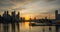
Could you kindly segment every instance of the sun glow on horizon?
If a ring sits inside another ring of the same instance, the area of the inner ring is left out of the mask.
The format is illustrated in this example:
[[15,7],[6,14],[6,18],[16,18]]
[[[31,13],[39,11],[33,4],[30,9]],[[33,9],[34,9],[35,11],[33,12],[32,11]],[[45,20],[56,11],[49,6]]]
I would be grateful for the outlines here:
[[34,16],[32,15],[23,15],[21,16],[25,18],[25,20],[29,20],[30,18],[33,19],[34,19]]
[[46,16],[48,19],[55,19],[55,15],[54,14],[50,14],[50,17],[49,14],[39,15],[34,15],[26,14],[28,15],[25,14],[20,16],[25,18],[25,20],[29,20],[31,17],[32,21],[36,16],[36,19],[43,19],[41,18],[45,19]]

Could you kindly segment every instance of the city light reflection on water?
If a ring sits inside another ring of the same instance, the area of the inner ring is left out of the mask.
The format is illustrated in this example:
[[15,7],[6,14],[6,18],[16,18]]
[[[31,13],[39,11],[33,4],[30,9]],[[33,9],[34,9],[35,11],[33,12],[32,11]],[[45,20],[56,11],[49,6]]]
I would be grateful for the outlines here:
[[[20,25],[19,26],[20,30],[19,28],[20,32],[56,32],[56,26],[34,26],[29,26],[29,22],[22,22],[18,24]],[[0,23],[0,28],[1,32],[4,32],[5,31],[3,27],[5,25],[1,24]],[[8,32],[12,32],[12,29],[11,24],[8,24]],[[15,27],[15,31],[18,32],[17,27],[16,25]],[[50,30],[49,31],[49,27],[52,29]],[[59,29],[60,31],[60,28]]]

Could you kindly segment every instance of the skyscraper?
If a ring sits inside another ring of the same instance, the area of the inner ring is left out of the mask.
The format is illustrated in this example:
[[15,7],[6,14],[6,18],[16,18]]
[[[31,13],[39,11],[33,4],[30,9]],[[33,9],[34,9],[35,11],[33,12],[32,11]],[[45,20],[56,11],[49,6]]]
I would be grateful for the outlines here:
[[56,20],[60,20],[60,14],[58,14],[58,10],[55,11],[55,16]]
[[57,21],[58,17],[58,10],[56,10],[55,13],[55,18]]

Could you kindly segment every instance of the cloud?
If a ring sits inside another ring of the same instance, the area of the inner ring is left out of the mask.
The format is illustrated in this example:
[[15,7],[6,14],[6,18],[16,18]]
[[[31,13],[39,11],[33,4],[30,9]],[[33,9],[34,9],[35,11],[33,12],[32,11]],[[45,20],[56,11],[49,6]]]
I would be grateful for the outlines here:
[[18,10],[22,10],[24,8],[20,7],[26,4],[26,2],[25,4],[26,0],[0,0],[0,11],[7,10],[12,10],[13,9]]
[[54,0],[42,0],[45,1],[49,1],[47,2],[52,1],[56,1]]
[[[43,12],[44,13],[44,10],[47,13],[46,10],[49,10],[48,13],[51,9],[52,11],[56,9],[59,9],[60,7],[59,6],[60,6],[60,0],[0,0],[0,11],[9,10],[11,11],[12,9],[15,9],[16,11],[21,11],[21,10],[24,10],[24,11],[31,11],[31,12],[28,12],[28,13],[35,13],[33,12],[34,11],[38,13],[38,11],[40,11],[39,13],[42,13]],[[27,13],[27,12],[26,13]]]
[[[40,14],[42,18],[42,15],[43,17],[46,13],[47,15],[50,11],[51,14],[54,14],[55,10],[59,10],[59,14],[60,12],[60,0],[0,0],[0,12],[4,11],[8,10],[9,11],[16,10],[17,11],[21,11],[22,16],[23,15],[27,15],[25,14],[31,15],[29,14],[39,17],[37,16],[41,17],[39,16]],[[0,14],[1,14],[2,13],[0,13]],[[43,15],[43,14],[44,14],[44,15]]]

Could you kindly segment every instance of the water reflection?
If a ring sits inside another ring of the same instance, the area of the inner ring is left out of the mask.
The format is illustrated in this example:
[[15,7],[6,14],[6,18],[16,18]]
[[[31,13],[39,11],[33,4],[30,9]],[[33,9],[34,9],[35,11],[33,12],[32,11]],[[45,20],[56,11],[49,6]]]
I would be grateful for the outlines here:
[[[17,29],[17,25],[15,25],[15,30],[15,32],[19,32],[20,31],[21,32],[56,32],[56,26],[29,26],[29,22],[22,22],[20,23],[19,24],[19,29]],[[12,32],[13,29],[14,31],[14,29],[11,28],[13,28],[12,25],[13,24],[8,24],[7,28],[6,25],[2,24],[0,24],[0,32]],[[60,28],[57,30],[60,32]],[[16,23],[15,22],[15,24],[16,24]],[[7,30],[8,30],[9,31],[7,31]],[[18,30],[19,30],[19,31],[18,31]]]
[[[34,27],[30,26],[29,27],[29,22],[23,22],[25,23],[20,23],[20,31],[23,32],[56,32],[56,27],[54,26],[32,26]],[[51,27],[51,30],[48,29]]]

